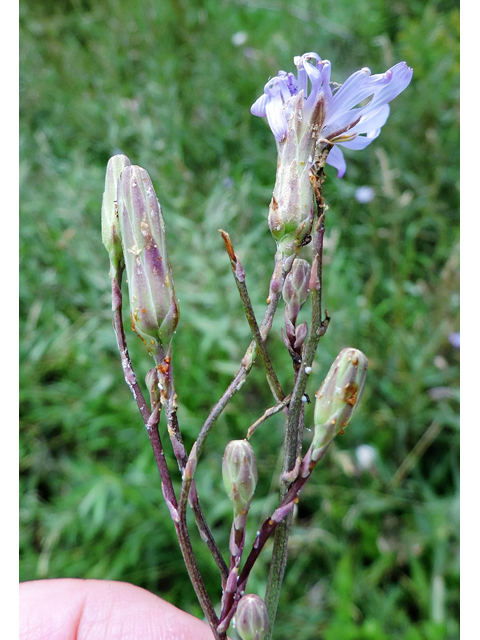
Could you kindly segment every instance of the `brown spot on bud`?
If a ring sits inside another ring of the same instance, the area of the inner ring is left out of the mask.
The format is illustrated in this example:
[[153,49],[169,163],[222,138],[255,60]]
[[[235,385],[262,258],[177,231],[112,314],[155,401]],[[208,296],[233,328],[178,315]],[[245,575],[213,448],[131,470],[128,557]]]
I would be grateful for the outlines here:
[[344,390],[344,401],[349,404],[353,407],[356,403],[357,399],[358,388],[358,384],[355,382],[351,382],[347,384]]

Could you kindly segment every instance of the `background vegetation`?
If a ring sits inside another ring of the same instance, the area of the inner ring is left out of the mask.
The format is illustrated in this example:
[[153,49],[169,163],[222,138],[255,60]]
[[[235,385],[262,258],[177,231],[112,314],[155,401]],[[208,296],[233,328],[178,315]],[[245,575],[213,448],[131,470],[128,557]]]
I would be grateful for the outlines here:
[[[182,427],[189,447],[208,412],[230,380],[250,339],[217,228],[228,230],[245,267],[256,309],[261,315],[275,247],[265,221],[277,163],[274,140],[266,123],[248,113],[268,77],[281,69],[292,70],[293,56],[314,50],[332,62],[333,80],[340,82],[364,65],[379,73],[402,59],[415,69],[412,84],[392,105],[392,113],[379,139],[363,152],[346,152],[348,169],[342,181],[331,168],[324,188],[328,205],[325,301],[333,320],[317,354],[309,391],[312,397],[340,348],[350,345],[363,349],[371,363],[362,407],[345,436],[338,440],[302,494],[290,544],[289,561],[275,638],[303,640],[441,640],[458,638],[458,503],[458,351],[449,341],[449,334],[458,330],[458,6],[453,0],[297,0],[64,0],[24,0],[20,3],[21,25],[21,530],[21,580],[65,576],[124,580],[145,587],[196,615],[201,615],[180,556],[141,419],[124,382],[111,323],[107,254],[100,240],[100,210],[106,162],[120,150],[149,171],[163,207],[181,317],[173,348]],[[221,418],[206,448],[197,476],[199,492],[220,546],[227,550],[231,508],[221,486],[220,460],[227,440],[240,437],[271,401],[260,364]],[[260,481],[252,511],[250,537],[275,502],[283,429],[281,417],[265,424],[252,440],[260,463]],[[280,338],[281,312],[268,344],[285,386],[291,384],[291,365]],[[217,571],[192,528],[194,542],[210,593],[219,599]],[[268,551],[250,578],[249,589],[263,596],[268,568]],[[131,352],[141,377],[152,364],[131,335]],[[360,445],[375,447],[375,463],[363,469],[357,455]],[[367,205],[354,200],[357,187],[371,185],[377,196]]]

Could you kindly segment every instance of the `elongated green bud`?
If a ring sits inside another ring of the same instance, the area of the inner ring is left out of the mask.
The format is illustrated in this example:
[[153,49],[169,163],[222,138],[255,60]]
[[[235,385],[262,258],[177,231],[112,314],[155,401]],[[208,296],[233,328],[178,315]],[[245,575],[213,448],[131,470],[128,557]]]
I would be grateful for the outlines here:
[[268,630],[268,614],[266,606],[263,600],[258,596],[254,594],[247,594],[242,597],[239,602],[235,617],[235,627],[242,640],[263,640]]
[[109,254],[111,267],[110,276],[112,278],[116,277],[118,271],[123,264],[123,250],[121,241],[117,201],[117,184],[119,176],[125,167],[131,165],[130,160],[124,155],[120,154],[110,158],[107,166],[105,182],[105,190],[103,196],[101,221],[102,225],[102,241]]
[[122,172],[118,182],[118,207],[120,226],[128,284],[132,327],[146,345],[149,352],[159,362],[163,360],[178,323],[179,315],[178,302],[174,290],[171,267],[168,260],[163,216],[150,177],[145,170],[137,166],[128,166]]
[[287,257],[295,254],[311,232],[314,214],[314,193],[310,177],[318,127],[317,123],[324,121],[325,104],[322,96],[317,100],[307,122],[303,116],[304,93],[301,91],[289,100],[289,110],[286,114],[288,122],[286,138],[277,143],[278,156],[276,181],[269,209],[269,227],[277,243],[278,249],[283,256]]
[[359,350],[352,348],[345,348],[339,354],[332,365],[327,376],[316,394],[316,400],[314,417],[315,429],[312,447],[312,460],[317,459],[321,449],[327,444],[347,426],[361,398],[364,387],[368,362],[366,356]]
[[230,442],[226,447],[222,463],[222,471],[224,486],[229,498],[233,503],[234,514],[235,518],[239,523],[243,520],[241,516],[245,516],[248,510],[255,491],[256,485],[258,478],[257,467],[254,452],[252,447],[247,440],[236,440]]

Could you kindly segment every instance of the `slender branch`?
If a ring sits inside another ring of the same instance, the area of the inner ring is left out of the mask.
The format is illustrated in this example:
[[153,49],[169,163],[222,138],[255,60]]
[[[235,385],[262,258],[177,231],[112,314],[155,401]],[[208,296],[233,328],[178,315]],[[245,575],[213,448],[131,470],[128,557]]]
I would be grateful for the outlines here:
[[237,254],[235,253],[228,233],[219,229],[225,244],[226,249],[229,256],[234,277],[251,331],[260,355],[265,366],[267,379],[273,395],[277,402],[281,402],[285,397],[285,395],[271,363],[264,341],[261,336],[245,281],[245,272],[241,262]]
[[188,573],[194,589],[203,611],[212,629],[216,640],[224,640],[226,636],[216,631],[219,621],[207,592],[195,558],[186,523],[186,517],[182,518],[179,516],[177,499],[174,491],[158,429],[161,405],[157,405],[151,414],[136,378],[128,351],[125,333],[123,326],[122,313],[121,272],[116,278],[112,278],[112,299],[113,325],[121,358],[126,382],[132,392],[145,424],[156,460],[162,483],[162,491],[174,523],[181,550]]
[[186,525],[179,517],[177,501],[168,469],[158,428],[160,413],[160,405],[157,405],[146,425],[147,430],[160,474],[163,494],[173,520],[187,571],[202,609],[214,632],[216,639],[222,640],[222,636],[215,631],[218,624],[218,620],[197,565]]
[[260,425],[269,418],[281,411],[288,406],[291,398],[291,393],[286,398],[276,405],[266,410],[263,415],[252,424],[247,431],[247,439],[250,439],[253,434]]
[[[177,404],[176,395],[173,383],[173,378],[170,363],[169,370],[170,384],[162,393],[166,408],[167,426],[173,449],[178,465],[180,471],[183,477],[188,462],[188,458],[179,427],[177,415]],[[217,545],[200,506],[198,494],[193,480],[189,492],[189,501],[194,513],[197,526],[199,530],[200,536],[207,546],[216,564],[220,571],[222,579],[222,586],[225,586],[229,571],[228,567]],[[165,392],[167,397],[163,396]]]
[[[243,357],[240,369],[222,396],[212,409],[203,426],[189,456],[189,463],[193,468],[192,476],[184,475],[179,503],[179,509],[182,514],[186,508],[188,496],[195,466],[211,429],[227,404],[244,383],[253,365],[257,351],[256,341],[252,341]],[[293,260],[287,261],[282,258],[276,257],[274,270],[271,278],[269,295],[267,299],[267,307],[260,327],[260,335],[264,342],[271,328],[274,316],[280,299],[284,281],[291,268]]]

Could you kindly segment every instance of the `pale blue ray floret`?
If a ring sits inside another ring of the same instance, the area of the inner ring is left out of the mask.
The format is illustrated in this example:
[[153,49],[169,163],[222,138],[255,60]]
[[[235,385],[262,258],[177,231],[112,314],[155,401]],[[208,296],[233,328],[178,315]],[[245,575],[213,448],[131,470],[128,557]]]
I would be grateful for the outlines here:
[[[372,75],[368,68],[364,68],[351,75],[342,86],[330,85],[331,66],[329,60],[322,60],[318,54],[311,52],[294,58],[294,62],[297,68],[297,78],[294,74],[281,71],[265,85],[264,94],[251,106],[251,114],[266,118],[279,145],[286,139],[288,128],[288,119],[291,115],[289,104],[291,97],[303,92],[303,106],[302,121],[305,127],[309,125],[314,106],[323,98],[322,121],[317,123],[320,128],[318,139],[322,139],[334,144],[327,158],[327,163],[337,169],[339,179],[345,174],[346,163],[339,145],[356,150],[362,149],[369,145],[379,134],[388,117],[390,109],[388,103],[407,87],[412,77],[413,71],[405,62],[400,62],[382,74]],[[368,103],[363,106],[358,106],[368,99]]]

